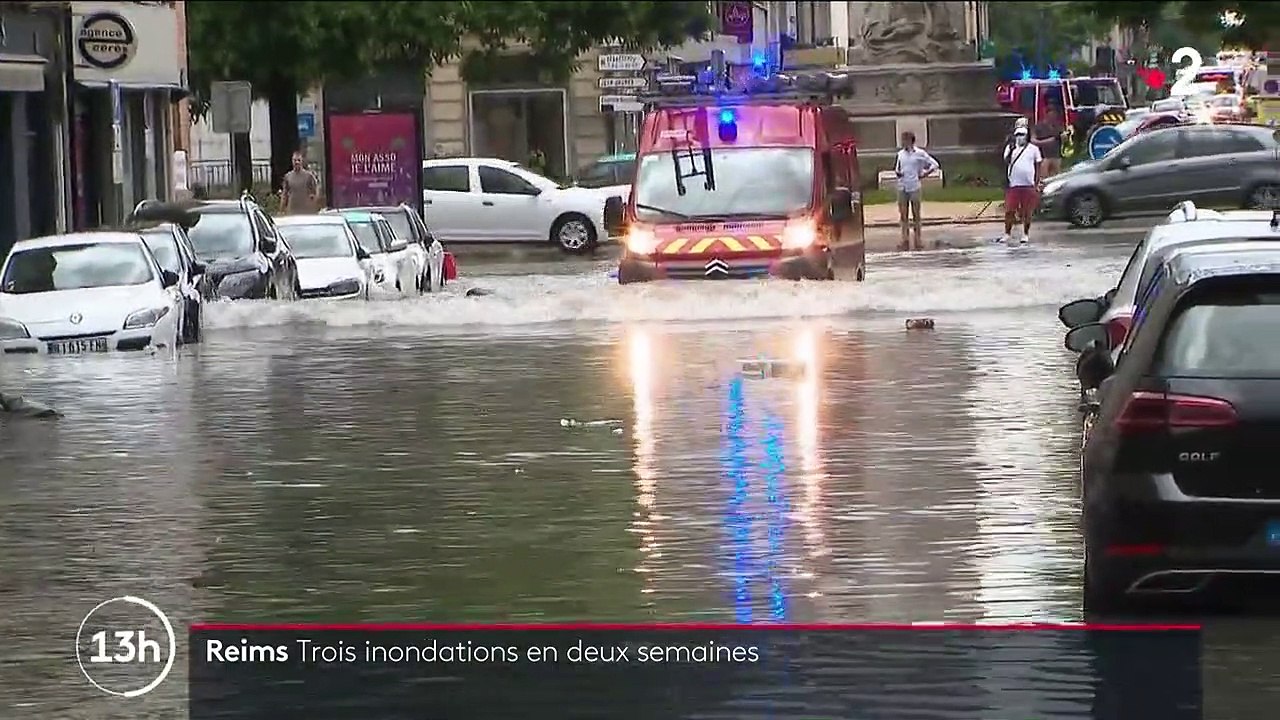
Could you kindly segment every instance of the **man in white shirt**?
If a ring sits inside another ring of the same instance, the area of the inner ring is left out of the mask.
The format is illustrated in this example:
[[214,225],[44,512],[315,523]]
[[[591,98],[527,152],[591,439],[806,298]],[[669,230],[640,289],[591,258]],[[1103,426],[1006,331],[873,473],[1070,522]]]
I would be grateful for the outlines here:
[[[901,243],[898,250],[923,249],[921,237],[921,178],[935,172],[939,167],[938,162],[926,152],[915,145],[916,139],[914,133],[907,131],[901,135],[901,148],[897,154],[895,171],[898,181],[897,202],[900,215]],[[909,211],[912,221],[910,225],[914,232],[914,245],[910,243],[909,224]]]
[[1005,231],[1002,242],[1011,243],[1015,220],[1019,220],[1023,228],[1021,243],[1027,243],[1033,215],[1038,205],[1041,176],[1042,156],[1037,146],[1031,142],[1028,127],[1018,126],[1014,132],[1014,144],[1005,148],[1004,157],[1007,183],[1005,193]]

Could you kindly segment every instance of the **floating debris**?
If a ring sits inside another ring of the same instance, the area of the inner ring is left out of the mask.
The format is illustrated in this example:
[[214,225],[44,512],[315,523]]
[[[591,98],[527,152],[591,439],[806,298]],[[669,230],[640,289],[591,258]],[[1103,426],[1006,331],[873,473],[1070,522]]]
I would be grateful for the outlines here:
[[808,367],[804,362],[782,359],[745,359],[740,361],[740,374],[746,377],[763,378],[793,378],[805,376]]
[[492,295],[494,291],[484,288],[475,287],[467,290],[464,297],[479,297]]
[[561,427],[571,428],[574,427],[587,427],[591,428],[602,427],[617,427],[622,425],[622,420],[609,420],[581,421],[570,418],[561,418],[560,423]]
[[935,326],[934,320],[930,318],[915,318],[906,320],[905,327],[909,330],[932,330]]
[[61,417],[61,413],[47,406],[28,400],[21,396],[8,395],[0,394],[0,411],[18,417],[38,419],[56,419]]

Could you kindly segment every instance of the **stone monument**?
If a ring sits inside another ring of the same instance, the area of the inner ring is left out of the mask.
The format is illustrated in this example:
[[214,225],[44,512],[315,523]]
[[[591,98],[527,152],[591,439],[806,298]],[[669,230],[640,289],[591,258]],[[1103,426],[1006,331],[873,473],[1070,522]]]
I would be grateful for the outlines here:
[[997,76],[993,62],[977,60],[976,47],[963,36],[965,2],[859,2],[850,4],[850,48],[842,71],[850,74],[854,89],[852,96],[840,103],[849,110],[857,131],[863,179],[874,179],[878,171],[892,168],[900,134],[907,129],[916,133],[918,143],[941,161],[945,176],[948,165],[968,161],[992,165],[997,174],[997,151],[1016,116],[1000,108],[995,99]]

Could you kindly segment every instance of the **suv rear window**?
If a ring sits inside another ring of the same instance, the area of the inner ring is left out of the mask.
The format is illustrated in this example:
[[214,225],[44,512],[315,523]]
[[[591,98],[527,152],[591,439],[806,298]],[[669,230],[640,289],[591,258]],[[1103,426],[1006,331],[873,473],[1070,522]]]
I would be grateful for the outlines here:
[[1265,283],[1254,282],[1202,292],[1193,296],[1191,305],[1176,315],[1164,338],[1157,367],[1160,375],[1166,377],[1248,378],[1280,378],[1280,280],[1272,279]]

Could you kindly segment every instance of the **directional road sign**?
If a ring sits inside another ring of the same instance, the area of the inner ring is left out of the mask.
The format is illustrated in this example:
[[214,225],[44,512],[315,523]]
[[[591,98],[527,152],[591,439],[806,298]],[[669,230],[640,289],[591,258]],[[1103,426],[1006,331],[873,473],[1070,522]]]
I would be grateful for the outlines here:
[[212,82],[209,112],[214,133],[223,134],[247,133],[251,131],[252,114],[252,90],[249,82]]
[[1121,143],[1124,139],[1120,131],[1115,126],[1098,126],[1090,135],[1087,142],[1090,157],[1095,160],[1100,159]]
[[638,90],[646,88],[649,85],[647,79],[643,77],[612,77],[606,76],[598,79],[598,87],[602,89],[625,90]]
[[603,72],[637,72],[643,70],[647,64],[642,54],[626,53],[628,54],[607,54],[598,56],[598,71]]
[[643,110],[644,105],[633,95],[605,95],[600,97],[600,112],[638,112]]

